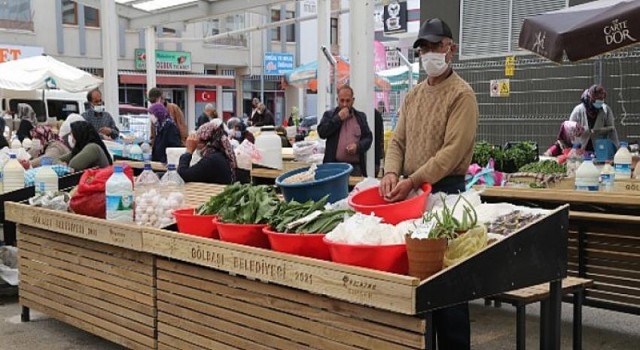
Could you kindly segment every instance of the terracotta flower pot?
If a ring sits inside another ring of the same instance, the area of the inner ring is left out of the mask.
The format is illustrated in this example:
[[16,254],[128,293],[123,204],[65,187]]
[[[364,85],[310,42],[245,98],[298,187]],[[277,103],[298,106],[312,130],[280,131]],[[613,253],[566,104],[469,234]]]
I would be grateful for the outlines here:
[[423,280],[440,271],[443,267],[443,260],[445,251],[447,247],[448,241],[446,238],[434,239],[414,239],[407,235],[406,237],[406,243],[409,266],[409,275]]

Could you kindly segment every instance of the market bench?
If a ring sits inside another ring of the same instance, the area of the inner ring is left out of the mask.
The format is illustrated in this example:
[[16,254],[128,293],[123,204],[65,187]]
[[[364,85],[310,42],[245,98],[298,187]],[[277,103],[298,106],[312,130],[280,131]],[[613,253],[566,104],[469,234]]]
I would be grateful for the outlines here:
[[[497,302],[503,302],[511,304],[516,307],[516,340],[518,350],[524,350],[526,342],[526,305],[538,302],[541,302],[541,318],[546,316],[550,291],[548,284],[541,284],[533,286],[511,291],[486,298]],[[573,349],[578,350],[582,349],[582,306],[585,288],[593,286],[593,280],[572,277],[568,277],[562,280],[562,295],[572,294],[573,308]],[[544,343],[545,339],[544,328],[541,328],[541,343]]]
[[585,292],[585,305],[640,315],[640,259],[640,196],[622,192],[584,192],[565,190],[507,188],[485,188],[482,197],[483,201],[494,202],[505,202],[536,207],[552,208],[560,204],[569,203],[571,208],[569,221],[568,272],[570,276],[591,279],[595,282]]

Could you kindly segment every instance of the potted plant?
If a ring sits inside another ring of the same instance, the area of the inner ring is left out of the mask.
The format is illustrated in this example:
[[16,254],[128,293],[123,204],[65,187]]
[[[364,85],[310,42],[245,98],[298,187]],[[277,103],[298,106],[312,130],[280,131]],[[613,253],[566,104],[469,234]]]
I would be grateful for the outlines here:
[[[453,240],[473,228],[477,226],[477,216],[473,207],[469,201],[461,195],[457,199],[453,206],[449,207],[446,203],[445,197],[442,196],[443,209],[439,212],[435,211],[431,211],[424,214],[420,224],[416,225],[415,230],[409,232],[405,238],[409,263],[409,275],[422,279],[425,279],[436,273],[442,269],[445,252],[447,248],[449,240]],[[454,215],[456,209],[461,202],[464,201],[463,208],[462,219],[458,220]]]

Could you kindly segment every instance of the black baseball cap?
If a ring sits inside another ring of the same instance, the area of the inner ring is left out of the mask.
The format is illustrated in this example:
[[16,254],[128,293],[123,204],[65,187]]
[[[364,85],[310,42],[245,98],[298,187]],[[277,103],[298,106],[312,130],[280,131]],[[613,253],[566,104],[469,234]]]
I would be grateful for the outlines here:
[[419,31],[418,37],[414,43],[413,48],[416,48],[420,46],[421,42],[426,41],[433,43],[438,43],[445,37],[453,39],[453,36],[450,28],[445,22],[438,18],[432,18],[425,21],[422,25]]

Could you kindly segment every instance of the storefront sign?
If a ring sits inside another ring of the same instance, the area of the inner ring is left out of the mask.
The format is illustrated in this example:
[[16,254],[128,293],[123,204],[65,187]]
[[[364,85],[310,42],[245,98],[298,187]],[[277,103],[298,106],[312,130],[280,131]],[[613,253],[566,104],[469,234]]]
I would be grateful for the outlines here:
[[384,26],[384,34],[407,33],[407,5],[406,1],[392,1],[388,3],[390,4],[384,6],[383,22]]
[[510,93],[510,80],[508,79],[501,79],[499,80],[491,80],[490,83],[490,96],[493,97],[509,97]]
[[2,63],[23,58],[38,56],[42,55],[44,52],[43,47],[30,46],[26,46],[6,44],[0,44],[0,63]]
[[282,75],[292,71],[294,68],[294,61],[293,54],[285,53],[278,53],[266,52],[264,58],[264,75]]
[[[191,71],[191,52],[173,51],[168,51],[156,50],[155,54],[156,56],[156,69],[159,71]],[[135,70],[146,70],[146,54],[145,49],[135,49]]]

